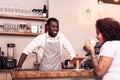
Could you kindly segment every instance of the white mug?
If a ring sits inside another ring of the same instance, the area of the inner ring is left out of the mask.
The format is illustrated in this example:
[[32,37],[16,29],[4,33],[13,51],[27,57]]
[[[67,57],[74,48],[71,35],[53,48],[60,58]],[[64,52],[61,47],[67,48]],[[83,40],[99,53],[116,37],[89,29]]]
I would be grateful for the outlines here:
[[95,38],[91,38],[90,37],[89,42],[94,46],[97,44],[95,43],[99,41]]

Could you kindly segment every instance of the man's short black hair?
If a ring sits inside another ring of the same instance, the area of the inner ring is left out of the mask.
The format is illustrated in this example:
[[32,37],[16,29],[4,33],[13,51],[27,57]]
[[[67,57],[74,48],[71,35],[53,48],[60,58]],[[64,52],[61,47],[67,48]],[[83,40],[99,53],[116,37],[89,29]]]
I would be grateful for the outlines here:
[[47,21],[47,25],[50,25],[50,22],[53,21],[60,22],[55,18],[49,18]]

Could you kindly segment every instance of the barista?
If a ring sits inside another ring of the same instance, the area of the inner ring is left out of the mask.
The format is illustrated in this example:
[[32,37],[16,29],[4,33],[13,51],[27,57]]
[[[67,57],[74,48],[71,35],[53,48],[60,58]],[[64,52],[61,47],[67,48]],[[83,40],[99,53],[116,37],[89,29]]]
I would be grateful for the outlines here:
[[62,47],[63,47],[70,53],[71,59],[75,57],[76,55],[73,49],[71,44],[70,43],[64,35],[64,34],[59,31],[59,21],[55,18],[49,18],[47,21],[47,25],[48,31],[47,33],[38,35],[38,36],[31,41],[26,47],[23,52],[18,63],[18,67],[20,67],[21,68],[23,63],[25,60],[28,54],[32,52],[33,52],[37,47],[40,54],[41,58],[41,61],[39,69],[42,70],[61,70],[61,63]]

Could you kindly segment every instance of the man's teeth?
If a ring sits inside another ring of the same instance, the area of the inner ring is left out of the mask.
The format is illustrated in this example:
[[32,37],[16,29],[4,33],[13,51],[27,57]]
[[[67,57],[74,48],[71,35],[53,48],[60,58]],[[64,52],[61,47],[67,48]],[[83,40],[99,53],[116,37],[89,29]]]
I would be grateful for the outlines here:
[[53,33],[57,33],[55,30]]

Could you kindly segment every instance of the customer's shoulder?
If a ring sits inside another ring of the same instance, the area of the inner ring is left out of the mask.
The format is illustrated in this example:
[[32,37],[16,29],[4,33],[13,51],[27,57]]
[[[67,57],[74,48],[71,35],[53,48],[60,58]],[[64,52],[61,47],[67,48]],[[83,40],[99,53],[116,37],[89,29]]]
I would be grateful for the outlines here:
[[115,40],[113,41],[107,41],[102,45],[107,46],[111,46],[120,45],[120,41]]

